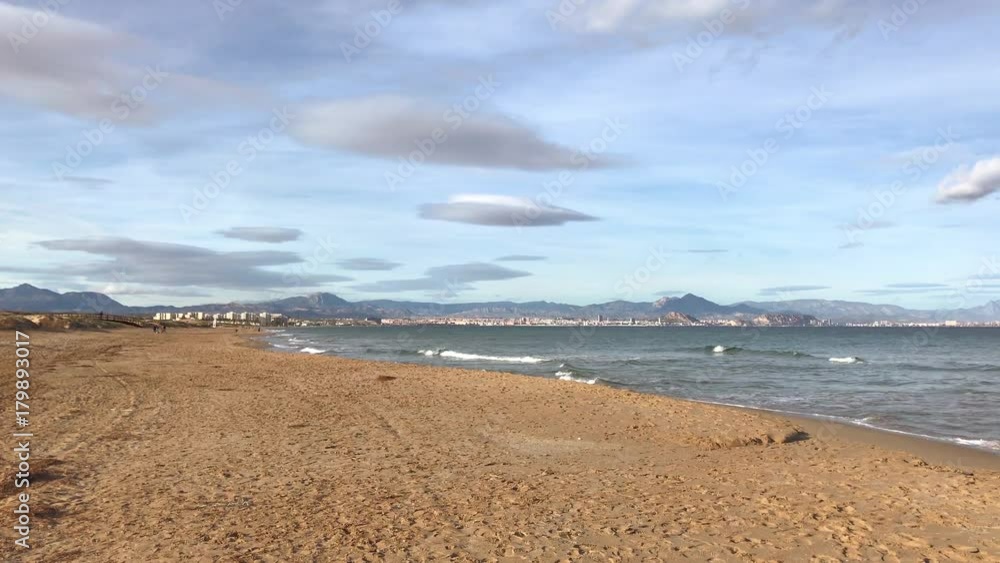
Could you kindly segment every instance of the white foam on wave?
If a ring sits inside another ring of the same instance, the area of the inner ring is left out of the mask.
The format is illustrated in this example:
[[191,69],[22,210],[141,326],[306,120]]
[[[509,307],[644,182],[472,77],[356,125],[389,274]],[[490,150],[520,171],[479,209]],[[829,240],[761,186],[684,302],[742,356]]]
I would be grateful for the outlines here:
[[847,364],[860,363],[864,362],[858,357],[851,356],[849,357],[833,357],[829,358],[829,362],[836,363],[843,363]]
[[588,379],[576,377],[570,372],[563,372],[561,371],[556,373],[558,379],[564,381],[568,381],[592,385],[597,384],[598,378]]
[[[894,429],[887,427],[870,423],[878,417],[865,417],[861,419],[846,419],[849,423],[864,427],[886,432],[927,439],[942,442],[948,442],[959,445],[991,450],[1000,451],[1000,441],[996,440],[974,439],[968,439],[953,437],[943,437]],[[840,419],[840,417],[825,415],[811,415],[825,418]]]
[[447,350],[438,351],[428,350],[421,350],[420,353],[429,356],[437,356],[454,360],[469,361],[487,361],[513,363],[535,364],[548,361],[547,359],[528,356],[499,356],[483,355]]
[[314,354],[322,354],[327,352],[327,350],[323,350],[315,348],[308,347],[304,347],[299,351],[303,353]]
[[713,353],[718,354],[722,354],[729,350],[730,349],[726,347],[721,345],[717,345],[712,349]]
[[972,439],[955,438],[955,442],[964,445],[1000,451],[1000,441],[996,440]]
[[694,402],[708,404],[725,406],[767,412],[800,416],[816,419],[822,419],[831,420],[846,424],[868,428],[879,431],[931,440],[941,442],[992,450],[1000,452],[1000,441],[996,440],[966,439],[954,437],[943,437],[900,430],[885,426],[873,424],[872,420],[878,420],[878,416],[867,416],[860,419],[794,410],[786,410],[741,403],[734,403],[702,399],[688,399]]

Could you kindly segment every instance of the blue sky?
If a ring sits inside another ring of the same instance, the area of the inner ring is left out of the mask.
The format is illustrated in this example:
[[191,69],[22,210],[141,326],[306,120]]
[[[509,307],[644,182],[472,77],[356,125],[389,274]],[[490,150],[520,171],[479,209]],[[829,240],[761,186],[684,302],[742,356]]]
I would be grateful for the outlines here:
[[448,0],[254,2],[250,1],[98,2],[0,2],[0,114],[8,132],[0,140],[0,286],[28,282],[55,290],[100,290],[129,305],[263,299],[327,290],[348,299],[549,300],[582,304],[616,299],[645,300],[691,291],[720,302],[807,298],[860,300],[929,308],[979,304],[1000,297],[998,201],[1000,188],[1000,75],[995,73],[1000,6],[988,1],[776,0],[586,0],[555,2]]

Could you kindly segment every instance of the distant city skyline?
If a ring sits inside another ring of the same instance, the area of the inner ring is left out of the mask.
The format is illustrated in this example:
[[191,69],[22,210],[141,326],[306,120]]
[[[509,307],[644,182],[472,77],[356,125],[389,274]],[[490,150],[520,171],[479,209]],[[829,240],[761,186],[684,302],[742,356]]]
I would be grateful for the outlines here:
[[815,326],[831,324],[857,326],[1000,326],[1000,299],[971,308],[965,298],[956,300],[959,307],[948,309],[909,309],[890,305],[815,299],[780,301],[757,301],[723,304],[692,294],[675,297],[663,297],[654,302],[615,301],[577,305],[548,301],[519,302],[503,301],[471,302],[426,302],[384,299],[352,302],[326,292],[260,302],[199,303],[182,306],[159,305],[136,307],[118,302],[103,294],[91,292],[72,292],[60,293],[26,284],[10,288],[0,288],[0,310],[25,313],[68,313],[124,315],[134,317],[150,317],[154,320],[211,320],[267,322],[275,318],[294,323],[301,321],[384,323],[393,320],[408,324],[426,322],[452,324],[487,324],[554,325],[587,323],[634,324],[638,321],[648,324],[738,326]]
[[460,302],[549,300],[578,305],[619,300],[644,301],[691,292],[722,303],[810,298],[886,303],[921,309],[972,307],[1000,298],[1000,191],[1000,77],[995,74],[997,3],[984,0],[955,3],[825,0],[788,3],[723,0],[705,2],[596,0],[592,2],[305,1],[136,3],[114,0],[98,3],[0,3],[0,114],[11,132],[0,140],[0,287],[30,284],[62,291],[98,291],[129,305],[187,305],[206,302],[259,301],[325,291],[352,301],[375,299]]

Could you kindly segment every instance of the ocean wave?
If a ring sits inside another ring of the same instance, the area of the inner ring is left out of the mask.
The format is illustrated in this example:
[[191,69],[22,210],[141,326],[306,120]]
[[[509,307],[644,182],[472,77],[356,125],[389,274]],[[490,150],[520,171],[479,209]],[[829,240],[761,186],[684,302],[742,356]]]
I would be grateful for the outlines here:
[[[959,445],[991,450],[1000,451],[1000,440],[974,439],[969,439],[954,437],[943,437],[901,430],[882,424],[874,424],[873,421],[880,421],[881,417],[875,416],[871,416],[858,419],[846,419],[848,423],[876,430],[909,436],[939,441],[949,442]],[[842,419],[842,417],[831,416],[827,415],[811,415],[817,417],[836,419]]]
[[846,357],[833,357],[829,358],[829,362],[836,363],[850,364],[859,363],[864,363],[863,359],[853,356]]
[[484,355],[447,350],[418,350],[419,354],[430,357],[435,356],[454,360],[467,361],[487,361],[496,362],[515,363],[536,364],[546,362],[551,360],[530,356],[500,356]]
[[596,378],[589,379],[577,377],[571,372],[560,371],[555,373],[558,379],[564,381],[568,381],[586,384],[591,385],[598,383],[599,379],[595,377]]
[[299,351],[303,353],[312,354],[322,354],[327,352],[327,350],[325,350],[314,348],[309,347],[305,347],[299,350]]
[[959,444],[964,445],[993,450],[1000,451],[1000,440],[971,439],[955,438],[954,441]]
[[990,364],[968,363],[951,362],[951,365],[934,365],[910,363],[903,363],[898,365],[899,368],[914,371],[941,372],[985,372],[989,373],[996,372],[1000,372],[1000,366]]
[[766,356],[779,357],[813,358],[812,354],[796,351],[772,350],[759,350],[734,346],[716,345],[690,349],[690,350],[709,352],[715,355],[732,354],[737,354],[735,353]]
[[694,402],[784,414],[800,416],[816,419],[826,419],[850,425],[863,427],[878,431],[920,438],[1000,452],[1000,440],[969,439],[945,436],[937,436],[902,430],[883,424],[874,424],[873,421],[881,421],[881,416],[868,416],[861,418],[854,418],[796,410],[786,410],[742,402],[738,403],[700,398],[687,398]]

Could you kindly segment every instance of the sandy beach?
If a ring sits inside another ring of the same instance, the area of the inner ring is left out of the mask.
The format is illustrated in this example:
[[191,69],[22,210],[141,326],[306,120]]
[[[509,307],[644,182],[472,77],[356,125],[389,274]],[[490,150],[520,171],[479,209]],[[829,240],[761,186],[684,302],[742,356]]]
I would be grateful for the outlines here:
[[[178,329],[159,336],[136,328],[108,332],[32,332],[32,550],[13,548],[13,438],[8,437],[3,466],[3,561],[20,561],[730,561],[1000,561],[1000,455],[833,424],[701,404],[590,385],[499,373],[382,363],[269,351],[229,330]],[[1,387],[4,405],[13,405],[14,335],[7,331],[0,352],[7,374]]]

